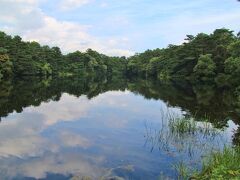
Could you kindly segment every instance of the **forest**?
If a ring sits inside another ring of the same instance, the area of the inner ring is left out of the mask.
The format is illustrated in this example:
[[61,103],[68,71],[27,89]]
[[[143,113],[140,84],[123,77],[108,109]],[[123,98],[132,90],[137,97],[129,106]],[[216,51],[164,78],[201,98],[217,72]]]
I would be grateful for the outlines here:
[[195,36],[188,34],[181,45],[169,45],[167,48],[148,50],[142,53],[138,53],[130,57],[110,57],[90,49],[85,52],[78,51],[64,55],[58,47],[41,46],[38,42],[24,42],[19,35],[13,37],[0,31],[0,78],[31,76],[58,76],[63,77],[67,76],[80,75],[83,77],[87,77],[95,75],[106,77],[119,76],[151,78],[155,78],[159,80],[172,80],[183,79],[188,80],[192,83],[215,83],[221,86],[237,86],[240,78],[240,33],[236,34],[230,30],[224,28],[217,29],[211,34],[200,33]]

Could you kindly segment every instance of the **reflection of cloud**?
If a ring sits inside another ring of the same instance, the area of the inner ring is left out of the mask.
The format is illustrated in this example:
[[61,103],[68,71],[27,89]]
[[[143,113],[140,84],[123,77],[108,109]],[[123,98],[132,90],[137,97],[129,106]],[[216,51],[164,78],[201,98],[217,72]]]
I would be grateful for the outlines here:
[[52,140],[42,136],[41,133],[49,127],[59,122],[66,121],[75,121],[88,116],[94,117],[94,120],[102,120],[101,116],[105,118],[104,124],[110,127],[120,128],[127,124],[128,120],[127,118],[122,118],[117,116],[112,113],[108,116],[99,114],[97,112],[89,114],[88,111],[93,108],[103,104],[105,108],[113,107],[126,107],[126,99],[123,97],[130,92],[109,92],[103,94],[92,100],[88,100],[84,95],[78,98],[65,94],[62,95],[60,101],[56,102],[52,101],[47,103],[43,103],[38,107],[28,107],[20,114],[14,113],[5,118],[0,127],[0,157],[7,157],[11,156],[24,157],[35,157],[39,156],[45,152],[58,152],[61,147],[76,147],[87,148],[92,144],[89,140],[79,134],[77,134],[67,131],[58,131],[57,134],[59,140],[57,143]]
[[79,97],[79,98],[65,94],[63,94],[60,101],[56,102],[52,101],[47,103],[42,103],[41,106],[37,107],[31,107],[26,109],[26,112],[32,112],[40,114],[44,116],[44,123],[47,127],[48,126],[52,125],[60,121],[72,121],[86,116],[87,112],[90,107],[89,100],[84,96]]
[[[64,93],[58,102],[52,101],[43,103],[38,107],[26,107],[21,114],[13,113],[6,118],[5,117],[0,125],[0,177],[2,172],[7,171],[6,176],[13,177],[20,175],[28,177],[39,178],[44,178],[48,173],[68,175],[72,174],[78,176],[90,176],[96,179],[104,174],[103,161],[106,162],[102,156],[97,157],[92,154],[97,153],[102,153],[107,154],[107,158],[117,154],[121,157],[134,153],[134,158],[138,152],[129,152],[129,150],[120,144],[115,144],[114,139],[116,134],[126,132],[126,128],[137,128],[128,124],[141,120],[146,116],[156,120],[160,114],[159,109],[166,106],[163,102],[155,101],[146,101],[142,96],[136,95],[127,91],[111,91],[99,95],[89,101],[85,95],[78,98]],[[104,145],[104,138],[110,144]],[[117,140],[125,141],[124,136]],[[116,133],[110,137],[109,133]],[[79,125],[80,127],[75,127],[71,125]],[[72,121],[80,121],[75,123]]]
[[74,147],[78,146],[82,148],[88,148],[91,144],[89,140],[84,137],[81,136],[70,132],[64,131],[60,133],[59,137],[61,140],[63,145],[69,147]]
[[[87,148],[91,146],[93,142],[78,133],[77,134],[65,129],[62,133],[60,130],[55,132],[58,142],[53,139],[52,140],[46,137],[42,136],[42,133],[50,127],[61,122],[77,121],[84,120],[83,118],[87,118],[87,120],[92,122],[94,126],[96,125],[102,128],[125,128],[129,124],[130,120],[143,120],[138,118],[144,115],[155,117],[159,115],[158,109],[155,113],[152,109],[150,112],[147,108],[151,108],[151,107],[142,102],[145,101],[143,97],[134,95],[128,91],[123,92],[119,91],[109,91],[111,92],[104,93],[91,100],[87,99],[84,95],[79,98],[65,94],[63,94],[59,102],[51,101],[46,103],[42,103],[39,107],[31,107],[25,108],[21,114],[13,113],[3,120],[0,127],[0,157],[17,156],[17,157],[38,156],[46,152],[57,152],[64,147],[76,147]],[[160,107],[164,105],[161,103]]]
[[75,118],[79,118],[85,115],[87,105],[85,108],[84,105],[81,108],[79,102],[89,101],[85,97],[81,97],[78,99],[72,96],[68,96],[65,94],[58,103],[56,102],[43,103],[40,107],[29,107],[25,109],[21,114],[14,113],[10,115],[1,123],[0,130],[0,157],[3,158],[3,157],[16,156],[21,158],[30,157],[35,157],[39,156],[45,152],[58,152],[61,147],[77,147],[86,148],[90,146],[90,141],[84,137],[83,137],[78,134],[71,133],[66,131],[62,132],[59,131],[57,135],[61,141],[57,142],[48,138],[41,136],[41,133],[45,130],[50,126],[58,122],[65,121],[70,121]]
[[[47,146],[48,150],[52,148],[50,144],[48,144],[46,140],[40,136],[39,135],[40,130],[41,132],[42,126],[42,121],[41,116],[34,116],[35,120],[32,119],[32,114],[31,114],[24,116],[22,114],[18,115],[14,114],[9,116],[9,120],[8,121],[4,121],[1,123],[0,130],[0,157],[16,156],[18,157],[31,156],[35,156],[39,155],[45,151]],[[11,119],[16,119],[14,120]]]
[[[89,156],[73,153],[61,153],[61,155],[47,155],[41,158],[37,158],[31,159],[27,161],[21,161],[16,164],[6,164],[10,162],[0,165],[0,169],[7,169],[5,176],[13,178],[19,175],[26,177],[30,177],[39,179],[46,177],[47,173],[57,174],[61,174],[66,176],[70,175],[89,176],[95,179],[103,174],[104,174],[104,168],[99,168],[99,164],[104,160],[102,157]],[[3,177],[3,175],[0,176]]]
[[[28,157],[40,155],[41,151],[43,151],[43,148],[41,148],[46,146],[46,143],[44,139],[38,136],[29,136],[27,137],[18,137],[10,139],[7,139],[7,141],[4,141],[0,143],[1,148],[0,149],[0,156],[3,157],[15,156],[22,157],[22,156],[27,154]],[[48,148],[50,148],[49,146]]]

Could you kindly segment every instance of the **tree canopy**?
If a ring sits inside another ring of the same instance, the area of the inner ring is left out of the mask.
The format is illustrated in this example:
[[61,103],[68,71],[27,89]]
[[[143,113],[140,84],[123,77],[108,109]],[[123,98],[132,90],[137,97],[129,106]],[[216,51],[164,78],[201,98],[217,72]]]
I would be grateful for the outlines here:
[[[223,28],[221,29],[217,29],[211,34],[200,33],[195,36],[191,35],[187,35],[183,44],[179,45],[170,45],[166,48],[162,49],[149,50],[131,57],[128,60],[127,72],[129,76],[135,75],[145,77],[152,76],[161,79],[177,79],[182,78],[187,79],[195,83],[199,81],[206,82],[218,80],[224,75],[234,77],[230,80],[238,80],[240,73],[238,70],[238,63],[240,55],[240,42],[239,35],[235,35],[233,31]],[[238,81],[234,82],[238,84]]]
[[232,81],[237,85],[240,75],[239,65],[240,51],[240,40],[239,35],[228,29],[217,29],[211,34],[200,33],[196,35],[186,35],[185,42],[180,45],[170,45],[166,48],[152,50],[148,50],[142,53],[138,53],[128,58],[124,57],[110,57],[90,49],[85,52],[78,51],[63,55],[59,47],[42,46],[36,42],[23,42],[20,36],[10,36],[0,31],[0,77],[3,78],[11,76],[27,76],[31,75],[44,76],[74,76],[72,75],[91,76],[95,75],[109,77],[116,75],[120,76],[124,75],[132,77],[137,76],[146,77],[153,77],[162,80],[181,79],[183,78],[195,83],[199,81],[207,83],[222,80]]

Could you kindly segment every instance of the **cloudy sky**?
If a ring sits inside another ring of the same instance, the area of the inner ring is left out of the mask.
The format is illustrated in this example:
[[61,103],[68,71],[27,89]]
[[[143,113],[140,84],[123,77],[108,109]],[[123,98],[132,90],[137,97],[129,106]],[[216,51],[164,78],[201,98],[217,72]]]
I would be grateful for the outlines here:
[[64,53],[77,50],[83,51],[90,48],[109,55],[124,55],[128,56],[145,50],[160,47],[165,47],[169,44],[177,44],[181,43],[186,34],[195,34],[199,32],[211,33],[214,29],[224,27],[236,31],[240,30],[240,3],[235,0],[195,0],[191,1],[181,0],[170,0],[166,1],[160,0],[0,0],[0,30],[4,31],[12,35],[18,35],[22,36],[24,40],[33,40],[52,46],[59,46]]

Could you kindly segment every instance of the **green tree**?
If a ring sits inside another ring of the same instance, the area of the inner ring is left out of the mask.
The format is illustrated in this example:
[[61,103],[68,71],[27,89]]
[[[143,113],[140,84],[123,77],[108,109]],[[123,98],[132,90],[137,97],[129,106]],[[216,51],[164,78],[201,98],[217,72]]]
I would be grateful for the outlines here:
[[225,71],[228,75],[229,74],[234,77],[238,77],[239,79],[240,75],[240,57],[234,58],[235,57],[232,57],[228,58],[225,62]]
[[240,40],[238,40],[232,43],[228,46],[228,50],[232,57],[240,57]]
[[207,55],[202,55],[199,57],[197,65],[194,68],[193,73],[194,71],[194,75],[198,80],[207,81],[205,80],[210,80],[214,78],[215,78],[216,72],[215,74],[216,66],[214,62],[211,57],[213,56],[210,54],[205,54]]
[[0,79],[2,79],[4,77],[10,76],[12,73],[12,62],[11,62],[9,57],[7,53],[7,50],[3,48],[0,48]]

